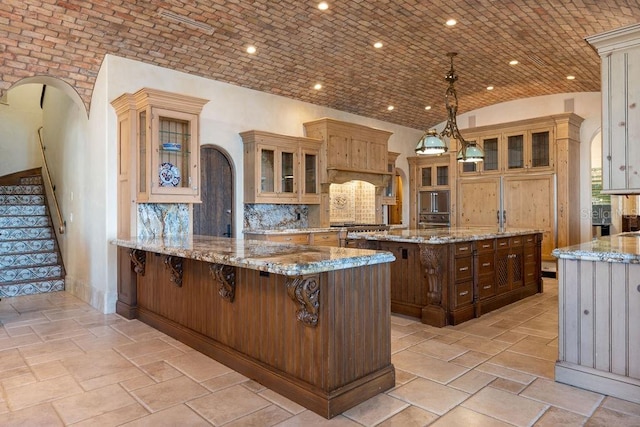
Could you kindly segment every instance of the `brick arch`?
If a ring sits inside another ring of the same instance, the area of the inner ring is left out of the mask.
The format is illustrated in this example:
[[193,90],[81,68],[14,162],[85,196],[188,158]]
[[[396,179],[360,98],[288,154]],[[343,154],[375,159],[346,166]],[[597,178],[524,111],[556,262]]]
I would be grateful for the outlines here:
[[60,90],[72,99],[76,105],[84,110],[88,118],[88,110],[86,105],[77,90],[67,83],[59,78],[48,76],[35,76],[24,78],[14,83],[9,89],[12,89],[25,84],[42,84],[54,87]]

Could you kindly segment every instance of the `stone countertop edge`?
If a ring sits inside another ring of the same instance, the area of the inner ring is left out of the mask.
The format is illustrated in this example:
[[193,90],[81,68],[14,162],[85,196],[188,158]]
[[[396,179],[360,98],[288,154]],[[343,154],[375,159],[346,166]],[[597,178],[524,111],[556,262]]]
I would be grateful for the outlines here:
[[302,276],[343,269],[391,262],[396,259],[391,252],[337,247],[326,247],[279,243],[251,240],[204,236],[171,236],[155,238],[140,238],[136,237],[112,239],[110,243],[118,246],[212,263],[221,264],[273,273],[288,276]]
[[347,239],[381,240],[411,243],[442,244],[507,237],[531,234],[536,233],[541,233],[544,231],[537,229],[518,229],[512,228],[501,231],[496,227],[453,227],[449,228],[423,229],[392,229],[387,231],[369,232],[348,232]]
[[551,254],[557,258],[602,262],[640,264],[640,233],[636,232],[629,232],[599,238],[594,240],[567,247],[554,249]]

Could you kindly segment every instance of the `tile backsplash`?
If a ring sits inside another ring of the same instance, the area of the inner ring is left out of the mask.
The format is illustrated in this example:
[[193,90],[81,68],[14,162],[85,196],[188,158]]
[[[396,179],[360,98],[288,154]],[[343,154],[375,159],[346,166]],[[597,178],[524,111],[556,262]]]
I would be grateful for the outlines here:
[[330,221],[333,223],[349,223],[372,224],[376,223],[375,206],[375,186],[369,183],[362,181],[352,181],[342,184],[331,184],[330,189]]
[[304,205],[257,204],[244,204],[244,230],[264,230],[283,229],[308,228],[308,206]]

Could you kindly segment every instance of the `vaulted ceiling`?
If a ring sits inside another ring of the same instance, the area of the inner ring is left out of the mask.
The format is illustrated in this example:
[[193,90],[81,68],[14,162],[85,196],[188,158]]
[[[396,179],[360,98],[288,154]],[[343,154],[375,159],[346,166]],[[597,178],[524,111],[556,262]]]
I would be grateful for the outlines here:
[[[5,42],[0,51],[5,59],[0,71],[6,85],[22,76],[12,75],[11,65],[25,63],[21,75],[47,74],[58,76],[74,85],[87,103],[103,54],[110,53],[250,88],[420,129],[431,127],[445,119],[444,96],[446,85],[443,79],[450,66],[447,52],[456,51],[455,67],[460,80],[456,83],[461,113],[505,101],[541,95],[600,90],[600,58],[583,38],[640,21],[640,0],[624,0],[327,0],[329,8],[323,12],[317,8],[318,0],[249,0],[144,1],[70,0],[64,1],[8,0],[0,7],[1,37]],[[458,21],[452,28],[444,24],[451,17]],[[248,45],[256,46],[256,54],[245,52]],[[373,48],[375,42],[382,42],[382,48]],[[322,90],[313,89],[320,82]]]

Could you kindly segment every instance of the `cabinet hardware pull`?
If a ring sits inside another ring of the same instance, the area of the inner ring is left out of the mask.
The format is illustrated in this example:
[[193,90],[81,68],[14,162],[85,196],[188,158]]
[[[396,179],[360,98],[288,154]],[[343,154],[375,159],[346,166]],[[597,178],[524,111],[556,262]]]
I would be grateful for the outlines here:
[[468,291],[464,291],[458,294],[461,296],[464,296],[468,294],[470,292]]
[[468,267],[463,267],[458,270],[460,271],[467,271],[468,269]]
[[483,244],[482,247],[484,248],[488,248],[491,246],[488,244]]
[[487,267],[491,265],[491,263],[487,262],[488,263],[483,263],[482,265],[483,267]]
[[490,289],[491,287],[491,285],[486,285],[482,288],[485,289]]
[[466,247],[463,247],[459,248],[459,251],[466,251],[470,248]]

